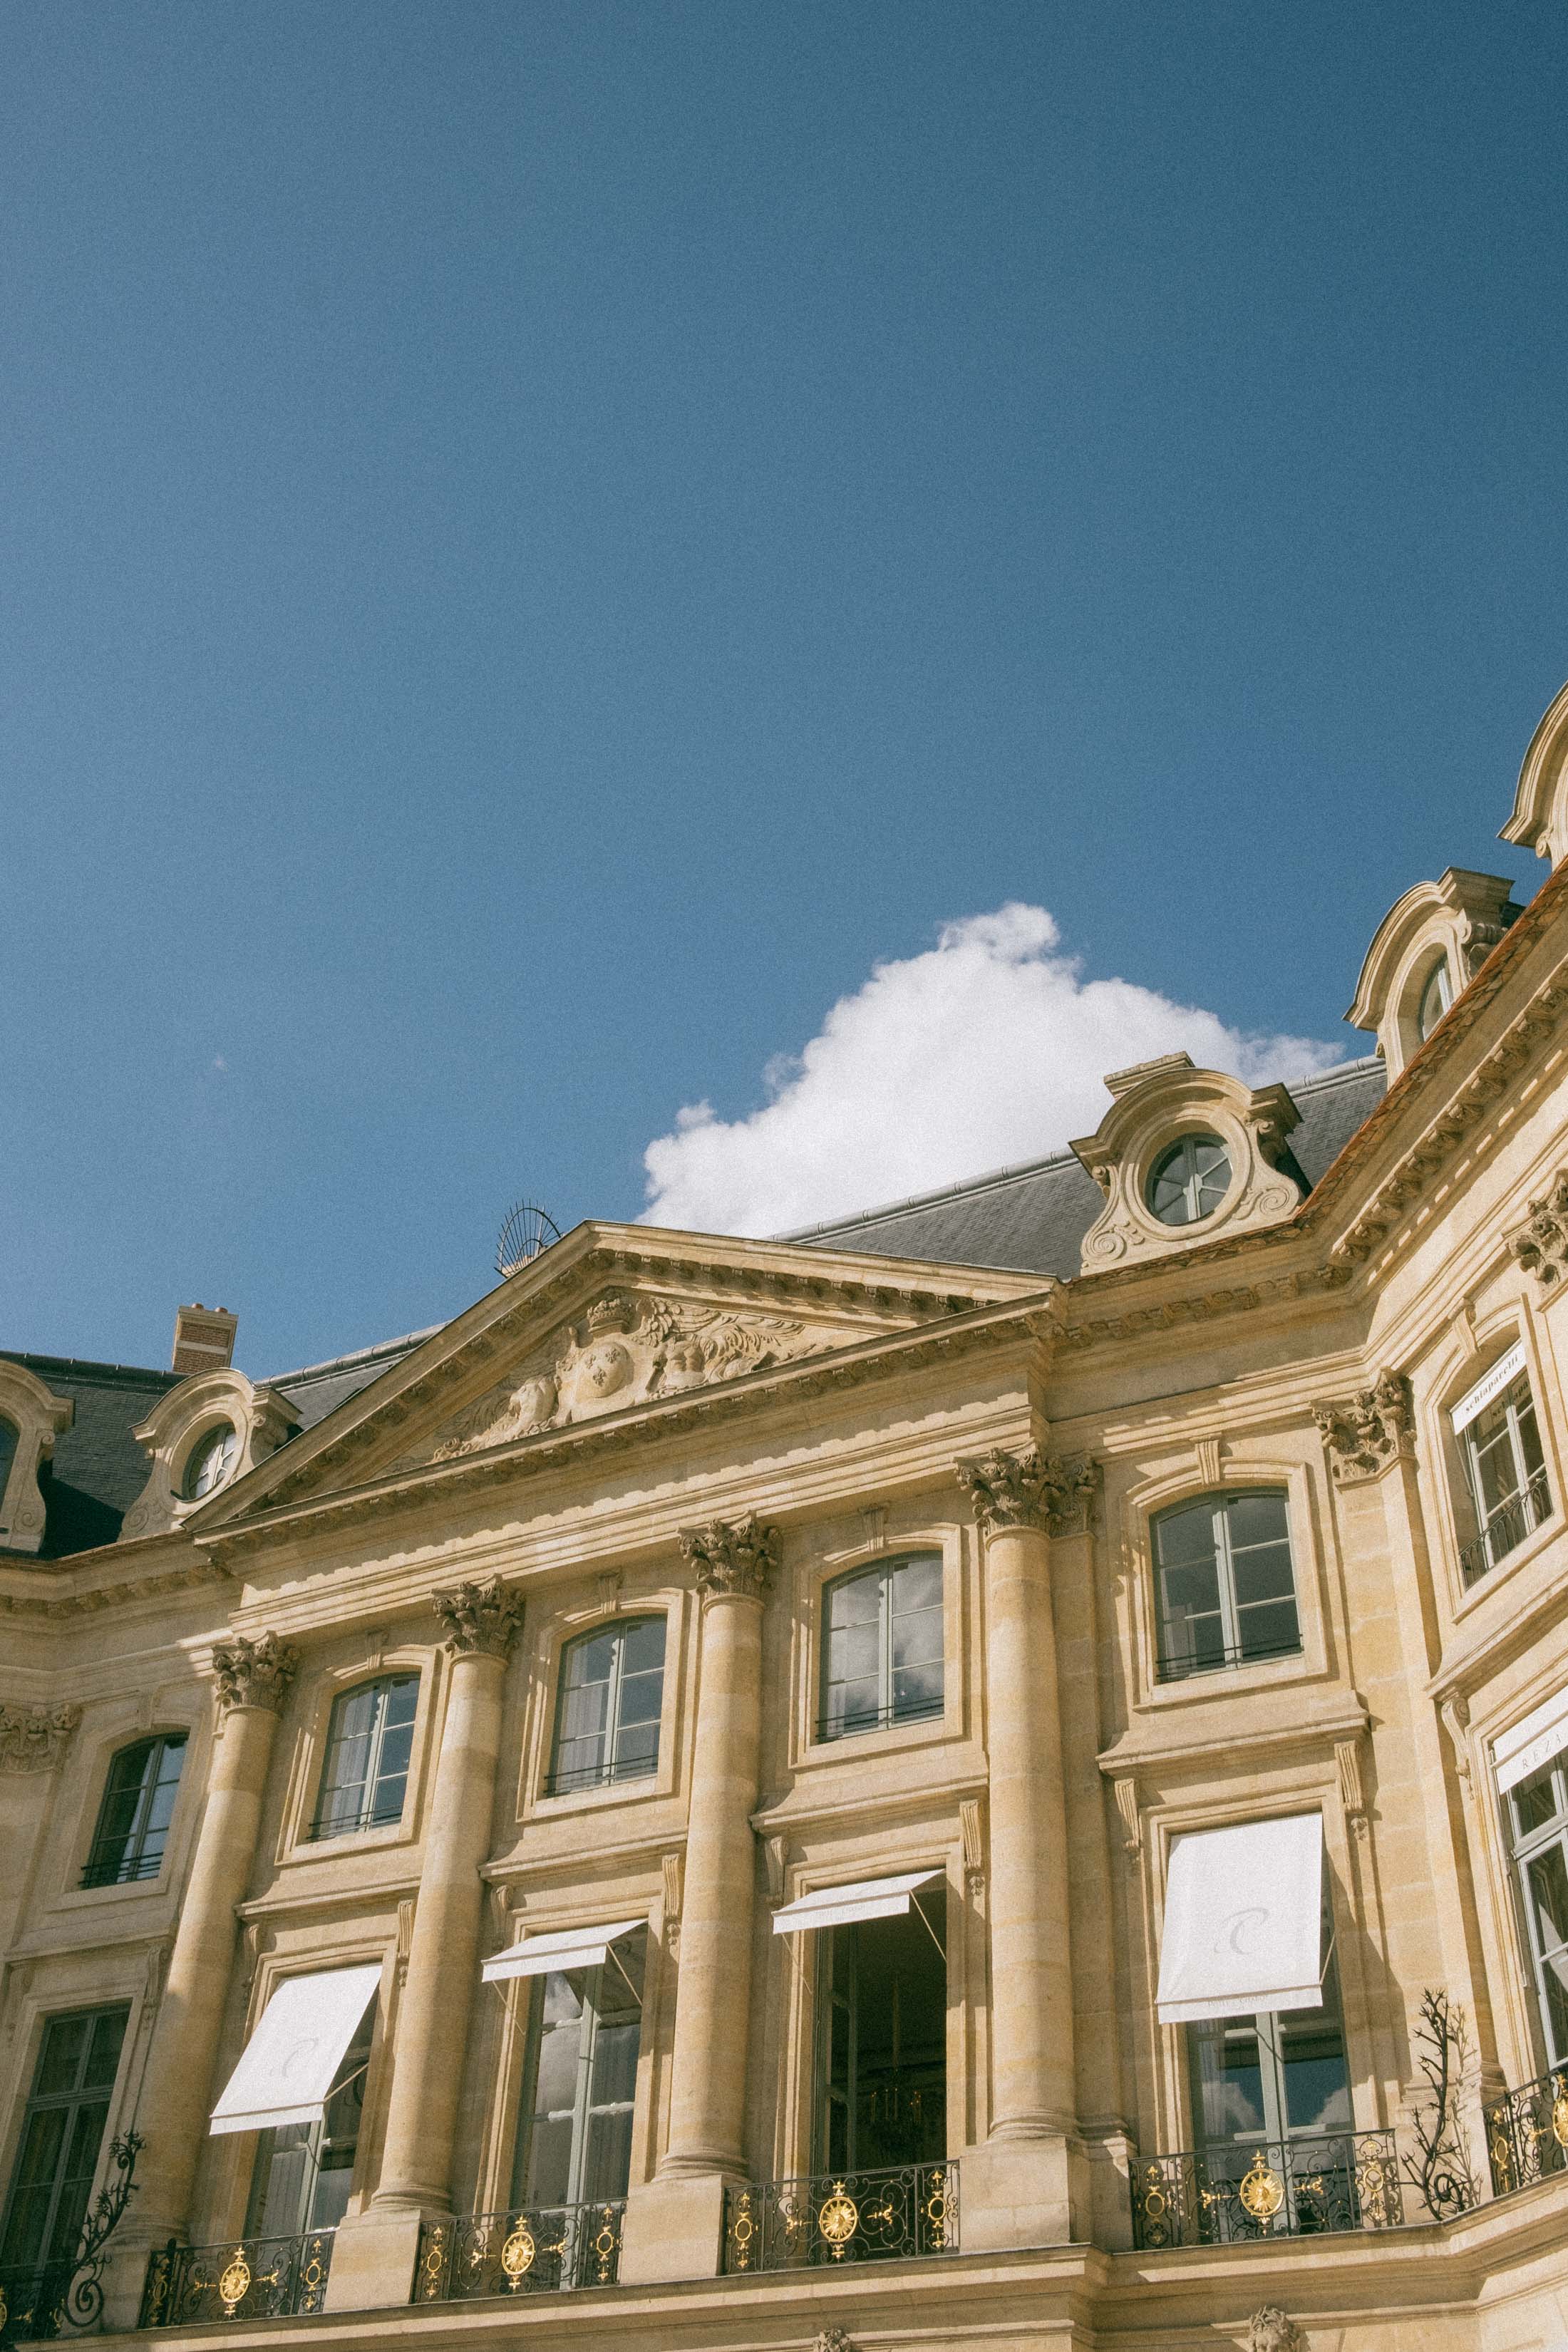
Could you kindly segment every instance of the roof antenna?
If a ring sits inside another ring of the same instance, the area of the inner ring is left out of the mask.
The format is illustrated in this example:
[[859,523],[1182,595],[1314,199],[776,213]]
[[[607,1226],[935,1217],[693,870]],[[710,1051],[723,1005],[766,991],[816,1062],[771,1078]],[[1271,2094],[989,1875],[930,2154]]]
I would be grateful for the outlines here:
[[520,1200],[508,1213],[498,1238],[495,1261],[496,1272],[504,1278],[517,1274],[562,1237],[559,1228],[542,1205]]

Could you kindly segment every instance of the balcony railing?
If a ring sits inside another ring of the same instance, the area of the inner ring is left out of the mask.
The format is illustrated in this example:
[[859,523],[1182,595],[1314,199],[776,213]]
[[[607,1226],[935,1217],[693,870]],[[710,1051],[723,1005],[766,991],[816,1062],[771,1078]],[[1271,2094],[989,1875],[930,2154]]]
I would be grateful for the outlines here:
[[1525,1486],[1496,1507],[1490,1514],[1481,1533],[1461,1548],[1460,1560],[1463,1580],[1468,1590],[1521,1543],[1550,1515],[1551,1500],[1544,1467],[1535,1473]]
[[74,2263],[65,2263],[37,2270],[0,2269],[0,2347],[49,2339],[60,2334],[75,2334],[97,2315],[75,2311],[71,2292],[76,2274]]
[[615,2284],[617,2279],[625,2203],[618,2200],[542,2209],[517,2208],[427,2223],[422,2228],[413,2298],[416,2303],[545,2293]]
[[946,1699],[941,1695],[919,1699],[894,1701],[884,1706],[820,1716],[816,1724],[816,1739],[824,1742],[905,1724],[930,1720],[943,1715]]
[[1403,2200],[1393,2132],[1384,2130],[1304,2137],[1280,2143],[1247,2143],[1245,2147],[1133,2159],[1131,2195],[1135,2242],[1143,2249],[1252,2241],[1271,2236],[1303,2235],[1386,2228],[1404,2221]]
[[956,2251],[958,2215],[957,2165],[942,2163],[871,2171],[805,2177],[729,2189],[725,2203],[724,2271],[729,2274],[883,2259],[912,2258]]
[[320,2313],[322,2309],[334,2239],[333,2231],[292,2236],[226,2240],[214,2245],[189,2247],[173,2242],[153,2252],[149,2264],[139,2325],[145,2328],[216,2321],[246,2320]]
[[1493,2191],[1500,2197],[1568,2168],[1568,2069],[1561,2068],[1508,2094],[1502,2101],[1486,2106],[1484,2114]]
[[1230,1669],[1245,1664],[1267,1663],[1278,1658],[1301,1654],[1302,1646],[1299,1636],[1279,1643],[1242,1644],[1160,1656],[1155,1663],[1156,1680],[1164,1683]]

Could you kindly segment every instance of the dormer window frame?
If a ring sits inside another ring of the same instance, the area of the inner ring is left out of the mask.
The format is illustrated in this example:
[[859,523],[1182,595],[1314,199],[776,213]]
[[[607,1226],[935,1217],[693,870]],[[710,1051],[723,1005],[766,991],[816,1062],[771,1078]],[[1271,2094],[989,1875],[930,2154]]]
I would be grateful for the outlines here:
[[[1507,878],[1451,866],[1436,881],[1417,884],[1394,903],[1377,928],[1364,959],[1354,999],[1344,1018],[1356,1027],[1374,1032],[1391,1084],[1428,1041],[1521,909],[1511,901],[1511,885]],[[1446,997],[1434,1011],[1432,997],[1442,998]]]

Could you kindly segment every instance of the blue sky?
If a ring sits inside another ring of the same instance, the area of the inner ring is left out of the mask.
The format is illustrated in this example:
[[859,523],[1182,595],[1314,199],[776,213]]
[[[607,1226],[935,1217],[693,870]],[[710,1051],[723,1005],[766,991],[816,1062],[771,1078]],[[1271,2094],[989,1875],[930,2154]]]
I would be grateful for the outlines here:
[[[1563,139],[1568,17],[1555,5],[687,5],[15,0],[0,8],[0,1333],[6,1347],[160,1363],[182,1298],[237,1308],[242,1363],[262,1375],[439,1318],[487,1287],[495,1227],[521,1192],[572,1221],[644,1211],[652,1145],[662,1211],[762,1230],[1060,1145],[1122,1040],[1211,1038],[1247,1068],[1305,1068],[1363,1046],[1340,1023],[1372,928],[1402,889],[1453,863],[1537,878],[1496,836],[1532,725],[1568,669],[1563,571],[1568,316]],[[946,1095],[971,1035],[985,1083]]]

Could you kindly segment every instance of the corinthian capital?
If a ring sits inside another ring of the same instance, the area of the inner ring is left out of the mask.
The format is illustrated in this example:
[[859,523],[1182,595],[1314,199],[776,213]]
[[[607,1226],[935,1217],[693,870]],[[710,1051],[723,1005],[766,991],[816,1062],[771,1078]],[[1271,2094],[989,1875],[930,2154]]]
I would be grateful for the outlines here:
[[52,1707],[37,1706],[24,1709],[0,1706],[0,1771],[22,1773],[53,1769],[60,1759],[81,1717],[80,1706],[68,1704]]
[[1088,1523],[1088,1515],[1098,1479],[1098,1467],[1091,1458],[1049,1456],[1032,1447],[1017,1456],[996,1448],[980,1458],[959,1461],[955,1465],[958,1482],[970,1496],[978,1523],[988,1531],[1022,1527],[1043,1528],[1057,1536],[1083,1530]]
[[1384,1371],[1372,1387],[1349,1399],[1319,1402],[1311,1408],[1324,1440],[1333,1478],[1342,1486],[1374,1478],[1413,1448],[1414,1423],[1409,1380],[1404,1375]]
[[298,1651],[271,1633],[264,1633],[254,1641],[237,1635],[214,1645],[213,1657],[219,1710],[225,1714],[235,1708],[258,1707],[280,1714],[300,1663]]
[[508,1659],[522,1621],[523,1602],[493,1579],[487,1584],[465,1582],[449,1591],[434,1593],[431,1603],[446,1632],[449,1647],[456,1655],[479,1654]]
[[738,1523],[715,1522],[704,1528],[681,1531],[679,1540],[684,1559],[695,1569],[697,1587],[701,1593],[736,1594],[761,1599],[770,1574],[779,1565],[781,1532],[776,1527],[763,1524],[754,1512]]

